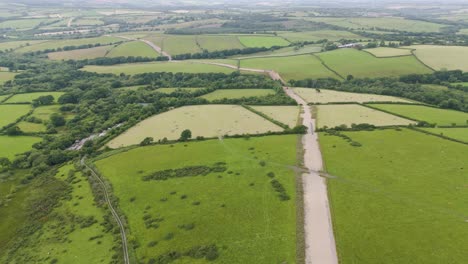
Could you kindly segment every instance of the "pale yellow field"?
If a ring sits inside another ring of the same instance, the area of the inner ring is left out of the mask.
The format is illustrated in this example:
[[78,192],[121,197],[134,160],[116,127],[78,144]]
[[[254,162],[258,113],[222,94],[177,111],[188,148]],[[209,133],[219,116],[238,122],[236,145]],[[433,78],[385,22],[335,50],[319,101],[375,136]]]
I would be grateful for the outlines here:
[[48,54],[48,58],[54,60],[67,60],[71,59],[74,60],[87,59],[91,59],[101,57],[105,57],[108,52],[115,46],[112,45],[106,45],[108,46],[103,46],[86,49],[81,49],[66,51],[57,52],[53,52]]
[[408,125],[416,122],[392,115],[376,110],[371,109],[363,106],[351,104],[346,105],[321,105],[317,106],[318,118],[318,122],[317,126],[321,128],[325,126],[330,127],[340,126],[344,124],[349,127],[353,123],[357,124],[364,123],[372,124],[378,126],[403,125]]
[[201,105],[197,106],[184,106],[146,119],[139,123],[108,143],[108,147],[115,148],[131,145],[138,144],[146,137],[153,137],[155,141],[165,138],[172,140],[179,138],[182,131],[186,129],[190,129],[192,133],[192,139],[198,136],[211,137],[222,136],[227,134],[231,135],[236,134],[254,134],[263,133],[269,131],[282,131],[282,128],[238,105]]
[[406,49],[402,49],[386,47],[377,47],[379,48],[366,49],[364,50],[372,54],[377,57],[389,57],[400,56],[411,55],[411,50]]
[[275,120],[287,125],[291,128],[292,128],[296,126],[298,121],[299,113],[300,108],[297,106],[250,106],[254,109],[270,117]]
[[414,45],[408,47],[414,49],[415,49],[414,54],[423,62],[427,65],[435,70],[447,69],[448,70],[459,70],[468,71],[468,47],[456,46],[447,46],[425,45]]
[[313,88],[293,88],[294,91],[308,103],[315,103],[322,104],[327,103],[350,102],[364,103],[365,102],[409,102],[408,100],[401,98],[383,95],[367,94],[353,93],[322,89],[318,92]]

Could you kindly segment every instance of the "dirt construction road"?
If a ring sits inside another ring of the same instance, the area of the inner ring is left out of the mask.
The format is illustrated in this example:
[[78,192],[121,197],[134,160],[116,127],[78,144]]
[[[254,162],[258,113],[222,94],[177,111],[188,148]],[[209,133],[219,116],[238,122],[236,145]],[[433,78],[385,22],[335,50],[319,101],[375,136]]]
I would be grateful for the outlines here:
[[308,133],[303,136],[302,141],[304,149],[304,165],[310,171],[302,175],[304,194],[304,212],[306,259],[306,264],[337,264],[338,262],[329,206],[326,179],[320,176],[320,172],[322,169],[322,159],[317,134],[314,132],[315,128],[315,119],[312,118],[310,106],[291,89],[284,87],[285,92],[299,104],[302,104],[304,112],[302,115],[303,123],[308,129]]

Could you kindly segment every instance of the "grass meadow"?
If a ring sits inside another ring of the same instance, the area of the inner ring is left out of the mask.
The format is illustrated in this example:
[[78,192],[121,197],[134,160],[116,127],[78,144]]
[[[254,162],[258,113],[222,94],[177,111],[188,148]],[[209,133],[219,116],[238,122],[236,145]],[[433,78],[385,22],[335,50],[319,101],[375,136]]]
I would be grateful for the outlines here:
[[150,72],[171,72],[175,73],[179,72],[194,73],[208,73],[212,72],[221,73],[230,73],[236,70],[214,65],[212,65],[195,63],[187,62],[186,61],[173,63],[169,62],[158,62],[142,63],[122,64],[110,66],[86,66],[82,69],[89,72],[104,73],[110,73],[118,75],[122,73],[126,74],[131,75]]
[[433,71],[418,61],[415,57],[411,56],[382,58],[377,58],[363,51],[359,51],[354,49],[340,49],[332,51],[317,54],[324,63],[342,76],[352,75],[361,78],[368,77],[372,78],[379,77],[387,77],[411,74],[423,74],[430,73]]
[[407,48],[415,49],[414,54],[422,61],[427,65],[432,68],[436,70],[440,70],[444,69],[449,70],[457,70],[468,71],[468,47],[458,46],[447,46],[425,45],[414,45]]
[[410,105],[402,105],[380,104],[372,104],[372,106],[383,110],[407,117],[413,119],[437,124],[439,126],[449,126],[453,124],[460,125],[468,125],[468,113],[461,112],[453,110],[442,109],[424,106]]
[[391,129],[368,132],[342,132],[363,146],[357,147],[351,146],[347,141],[339,137],[320,134],[321,147],[327,172],[334,177],[328,179],[328,188],[337,248],[340,263],[346,264],[357,263],[412,263],[417,264],[466,263],[468,259],[464,245],[468,244],[468,230],[466,226],[466,213],[468,209],[466,190],[466,160],[468,149],[466,145],[458,143],[406,129],[399,131]]
[[52,95],[54,98],[56,102],[60,96],[64,94],[63,92],[35,92],[33,93],[27,93],[17,94],[8,99],[5,103],[32,103],[32,101],[42,96],[45,96]]
[[468,128],[422,128],[423,130],[436,134],[444,136],[462,141],[468,143]]
[[255,97],[271,95],[275,94],[275,91],[271,89],[218,89],[220,90],[216,90],[213,92],[209,93],[202,96],[200,97],[211,101],[212,100],[218,100],[226,98],[229,99],[234,99],[246,97]]
[[26,136],[6,136],[0,135],[0,157],[5,157],[13,160],[16,154],[20,154],[32,149],[33,144],[40,142],[42,140],[40,137]]
[[15,76],[18,73],[13,72],[9,72],[1,71],[0,74],[0,84],[2,84],[6,82],[6,81],[13,80]]
[[157,57],[158,53],[151,47],[145,43],[140,41],[133,41],[131,42],[126,42],[121,44],[116,47],[113,48],[107,55],[107,57],[126,57],[130,56],[139,57],[137,56],[146,57]]
[[339,126],[344,124],[349,127],[353,124],[367,123],[377,126],[409,125],[416,122],[409,120],[366,107],[355,104],[339,104],[337,105],[317,105],[317,111],[318,117],[317,119],[318,127],[321,128],[326,126],[331,127]]
[[309,103],[320,104],[332,103],[343,102],[355,102],[359,103],[370,102],[409,102],[408,100],[401,98],[390,96],[370,94],[359,93],[355,93],[336,91],[332,90],[320,89],[320,92],[313,88],[292,88],[296,94],[297,94],[307,102]]
[[52,40],[28,46],[23,47],[16,50],[16,51],[21,53],[39,51],[47,49],[54,49],[61,48],[67,46],[93,44],[97,44],[106,45],[111,43],[120,42],[123,40],[120,38],[108,36],[100,36],[102,37],[86,38],[76,39],[56,40]]
[[81,49],[66,51],[55,52],[49,53],[47,55],[49,59],[56,60],[74,60],[91,59],[101,57],[105,57],[108,53],[114,46],[110,45],[106,45],[108,46],[103,46],[86,49]]
[[46,41],[44,40],[26,40],[24,41],[15,41],[1,42],[0,45],[0,50],[4,51],[6,50],[15,49],[26,46],[38,44]]
[[8,20],[0,23],[0,29],[7,29],[11,28],[17,30],[22,30],[31,29],[39,25],[44,22],[50,22],[54,20],[52,19],[45,19],[40,18],[36,19],[28,19]]
[[412,55],[411,50],[405,49],[394,48],[386,47],[377,47],[379,48],[365,49],[363,50],[367,52],[368,52],[377,57],[390,57],[401,56]]
[[224,50],[235,49],[241,49],[245,47],[240,43],[239,39],[235,36],[230,35],[226,36],[220,35],[199,35],[195,37],[198,44],[202,49],[210,51]]
[[297,106],[250,106],[254,109],[268,116],[273,119],[278,121],[289,126],[291,128],[295,127],[298,123],[299,116],[299,112],[300,108]]
[[0,105],[0,128],[1,128],[12,123],[16,122],[16,120],[25,115],[30,111],[32,110],[31,106],[29,105]]
[[156,90],[154,91],[163,93],[168,94],[169,94],[176,91],[191,92],[193,92],[204,88],[183,87],[178,87],[176,88],[159,88]]
[[325,67],[323,65],[315,56],[309,55],[297,55],[299,56],[281,57],[257,58],[241,60],[241,67],[248,68],[252,68],[274,70],[280,74],[285,80],[289,80],[293,79],[297,80],[309,78],[325,78],[329,77],[334,78],[338,78],[337,75]]
[[330,41],[336,41],[342,39],[359,39],[363,38],[363,37],[347,31],[333,30],[319,30],[317,31],[291,32],[279,33],[279,37],[280,36],[291,42],[316,41],[326,39]]
[[283,38],[274,36],[238,36],[239,41],[246,47],[264,47],[269,48],[273,46],[286,46],[290,44],[288,41]]
[[239,105],[198,105],[194,106],[186,106],[174,109],[167,112],[155,115],[142,121],[108,143],[108,147],[115,148],[131,145],[138,144],[146,137],[153,137],[155,141],[165,138],[172,140],[178,139],[182,131],[186,129],[190,129],[192,133],[192,139],[198,136],[209,137],[214,137],[238,134],[253,134],[264,133],[270,131],[282,131],[283,129],[260,116],[255,114]]
[[292,56],[297,55],[309,54],[314,53],[321,52],[322,48],[320,45],[317,45],[313,44],[311,45],[306,45],[297,49],[295,48],[297,47],[286,47],[282,48],[272,51],[261,52],[250,55],[234,56],[233,58],[245,59],[250,58],[276,57]]
[[[114,193],[119,199],[119,206],[129,220],[131,235],[140,245],[136,250],[137,258],[145,263],[170,251],[183,252],[198,246],[215,245],[219,255],[214,263],[295,263],[296,241],[295,174],[291,168],[296,165],[296,147],[297,137],[294,135],[260,137],[247,139],[229,139],[182,143],[171,145],[159,145],[132,149],[95,162],[100,172],[112,184]],[[143,181],[142,177],[167,169],[181,169],[188,166],[211,166],[218,162],[225,162],[226,172],[213,172],[203,176],[192,176],[173,178],[161,181],[153,180]],[[281,201],[271,185],[272,177],[281,183],[291,200]],[[177,263],[207,263],[204,259],[196,260],[185,256]],[[147,226],[144,220],[157,222],[157,227]]]
[[36,133],[45,132],[47,128],[43,123],[33,123],[25,121],[20,121],[17,125],[23,133]]

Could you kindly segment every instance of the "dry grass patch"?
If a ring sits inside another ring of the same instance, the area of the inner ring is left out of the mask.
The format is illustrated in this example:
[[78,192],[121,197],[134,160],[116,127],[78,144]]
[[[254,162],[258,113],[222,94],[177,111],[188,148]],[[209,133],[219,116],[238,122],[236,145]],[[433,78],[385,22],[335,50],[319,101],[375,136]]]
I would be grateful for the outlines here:
[[402,56],[411,55],[411,50],[406,49],[402,49],[386,47],[377,47],[379,48],[366,49],[364,50],[372,54],[377,57],[387,57]]
[[299,112],[300,108],[297,106],[250,106],[254,109],[270,117],[275,120],[287,125],[292,128],[296,126],[298,122]]
[[68,60],[91,59],[101,57],[105,57],[107,54],[114,46],[110,45],[106,46],[103,46],[86,49],[80,49],[67,51],[53,52],[48,54],[48,58],[54,60]]
[[294,92],[304,99],[306,102],[311,103],[323,104],[327,103],[348,102],[355,102],[359,103],[370,102],[411,102],[408,100],[391,96],[368,94],[354,93],[329,90],[322,89],[318,91],[312,88],[293,88]]
[[427,65],[436,70],[446,69],[449,70],[459,70],[468,71],[468,47],[454,46],[447,46],[425,45],[416,45],[412,46],[409,46],[409,48],[415,49],[414,54],[422,61]]

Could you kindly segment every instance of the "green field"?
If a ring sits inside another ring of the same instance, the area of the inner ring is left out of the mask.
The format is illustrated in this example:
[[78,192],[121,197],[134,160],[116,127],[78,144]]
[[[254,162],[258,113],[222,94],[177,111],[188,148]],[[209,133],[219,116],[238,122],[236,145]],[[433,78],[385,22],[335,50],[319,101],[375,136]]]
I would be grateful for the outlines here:
[[66,46],[75,46],[91,44],[97,44],[106,45],[112,43],[121,42],[123,39],[115,37],[101,36],[103,37],[87,38],[76,39],[58,40],[52,40],[20,48],[15,51],[20,53],[39,51],[47,49],[53,49],[62,48]]
[[46,40],[28,40],[26,41],[17,41],[1,42],[0,45],[0,50],[4,51],[5,50],[16,49],[25,46],[33,45],[41,43],[45,41]]
[[416,58],[409,56],[391,58],[377,58],[365,52],[352,49],[341,49],[317,54],[324,63],[344,77],[350,75],[361,78],[366,77],[384,77],[397,76],[411,74],[423,74],[430,73],[433,71],[419,62]]
[[72,23],[73,26],[86,26],[101,25],[105,22],[97,18],[84,18],[82,19],[74,20]]
[[[98,169],[112,185],[114,193],[119,198],[119,206],[129,220],[131,235],[141,245],[136,251],[137,258],[145,263],[169,251],[183,252],[197,246],[216,245],[219,256],[213,263],[295,263],[296,235],[295,178],[293,168],[296,163],[296,135],[290,136],[272,136],[246,139],[230,139],[183,143],[171,145],[160,145],[133,149],[96,162]],[[155,180],[143,181],[142,177],[167,169],[179,169],[189,166],[211,166],[218,162],[225,162],[227,170],[200,176],[173,178],[162,181]],[[281,201],[270,184],[269,172],[273,172],[273,177],[283,185],[291,200]],[[174,263],[210,263],[203,259],[197,260],[185,257]],[[157,228],[145,227],[145,219],[156,224]]]
[[49,53],[47,54],[49,59],[56,60],[74,60],[91,59],[101,57],[105,57],[108,53],[114,46],[110,45],[106,45],[108,46],[103,46],[86,49],[81,49],[66,51],[55,52]]
[[136,63],[130,64],[122,64],[110,66],[86,66],[82,69],[89,72],[104,73],[110,73],[118,75],[122,73],[126,74],[131,75],[150,72],[171,72],[175,73],[179,72],[194,73],[208,73],[212,72],[223,73],[230,73],[236,70],[214,65],[194,63],[184,61],[175,63],[167,62]]
[[295,127],[298,123],[299,113],[300,108],[297,106],[250,106],[254,109],[268,116],[273,119],[278,121],[289,126],[291,128]]
[[468,244],[468,230],[466,226],[466,214],[468,207],[466,189],[466,177],[468,149],[466,145],[442,139],[414,131],[403,129],[402,131],[390,130],[381,130],[369,132],[343,132],[362,147],[353,147],[341,137],[320,135],[321,148],[327,172],[334,177],[327,179],[337,248],[340,264],[360,263],[380,263],[384,264],[403,263],[426,264],[453,263],[466,263],[468,259],[464,245]]
[[408,100],[401,98],[390,96],[370,94],[345,92],[323,89],[317,90],[313,88],[292,88],[296,94],[303,98],[306,102],[310,103],[319,104],[334,103],[343,102],[355,102],[359,103],[370,102],[409,102]]
[[193,92],[204,88],[200,88],[182,87],[179,87],[175,88],[159,88],[155,91],[167,94],[169,94],[176,91],[189,92]]
[[449,70],[457,70],[468,71],[468,47],[458,46],[446,46],[424,45],[414,45],[407,48],[415,49],[414,54],[423,62],[430,67],[436,70],[440,70],[444,69]]
[[4,101],[4,100],[10,96],[11,95],[0,95],[0,103]]
[[367,123],[377,126],[407,125],[415,123],[415,122],[376,110],[371,109],[360,105],[350,104],[340,104],[338,105],[317,105],[317,112],[318,116],[317,121],[317,126],[320,128],[327,126],[328,127],[333,127],[342,125],[346,125],[349,127],[353,124]]
[[262,96],[271,95],[275,94],[275,91],[271,89],[220,89],[218,90],[214,90],[216,91],[201,96],[201,98],[204,98],[210,101],[213,100],[220,100],[225,98],[230,99],[236,99],[246,97],[257,97]]
[[54,98],[56,102],[60,96],[64,94],[63,92],[34,92],[36,93],[31,93],[17,94],[8,99],[5,103],[30,103],[35,99],[40,98],[38,97],[43,96],[52,95]]
[[317,17],[315,18],[306,18],[307,21],[321,22],[337,26],[353,29],[366,29],[374,30],[379,28],[389,30],[395,30],[413,32],[438,32],[445,25],[416,20],[411,20],[398,17],[383,17],[377,18],[355,17]]
[[196,36],[184,36],[180,35],[176,36],[164,36],[160,36],[150,37],[144,38],[152,42],[156,45],[160,47],[166,52],[167,52],[171,55],[176,55],[188,53],[198,53],[202,51],[197,44],[196,40]]
[[198,136],[210,137],[214,137],[237,134],[254,134],[263,133],[269,131],[282,131],[282,128],[238,105],[198,105],[196,106],[186,106],[174,109],[164,113],[153,116],[144,120],[109,142],[108,146],[112,148],[116,148],[140,143],[145,137],[153,137],[155,141],[165,138],[170,139],[178,139],[182,131],[186,129],[191,129],[193,139]]
[[312,44],[314,45],[306,45],[302,47],[298,48],[296,47],[298,46],[292,47],[287,47],[279,49],[273,51],[261,52],[250,55],[233,56],[232,58],[244,59],[249,58],[275,57],[290,56],[307,54],[321,52],[323,48],[319,45]]
[[[32,234],[28,243],[24,244],[13,256],[10,263],[52,263],[52,259],[56,259],[58,263],[111,263],[113,253],[114,238],[111,232],[104,232],[104,227],[100,225],[105,222],[104,217],[104,211],[96,206],[90,186],[86,177],[79,172],[75,172],[73,181],[70,183],[71,187],[70,199],[62,201],[58,207],[53,210],[52,217],[48,218],[40,230]],[[66,181],[69,177],[69,171],[73,169],[73,165],[67,165],[60,168],[56,176],[59,180]],[[84,219],[90,217],[97,222],[87,227],[82,226]]]
[[329,77],[334,78],[339,78],[333,72],[324,67],[320,61],[315,56],[309,55],[297,55],[299,56],[283,57],[255,58],[241,60],[241,67],[248,68],[264,69],[273,70],[279,73],[285,80],[289,80],[293,79],[297,80],[309,78],[325,78]]
[[202,49],[209,51],[225,50],[234,49],[240,49],[244,48],[244,47],[236,36],[228,36],[206,35],[200,35],[196,37],[197,44],[198,43]]
[[17,119],[25,115],[30,111],[32,110],[31,106],[29,105],[0,105],[0,129],[5,126],[15,122]]
[[401,56],[412,55],[411,50],[407,49],[402,49],[386,47],[377,47],[379,48],[366,49],[364,50],[372,54],[377,57],[390,57]]
[[145,43],[140,41],[131,41],[133,42],[129,42],[123,43],[112,49],[107,55],[107,57],[125,57],[132,56],[137,57],[139,56],[144,57],[148,57],[153,58],[158,56],[158,53],[151,47]]
[[31,29],[35,27],[44,22],[50,22],[54,20],[52,19],[20,19],[16,20],[8,20],[0,23],[0,29],[4,29],[11,28],[18,30],[22,30]]
[[331,30],[320,30],[316,31],[294,32],[287,32],[281,33],[278,35],[284,38],[291,42],[316,41],[326,39],[330,41],[336,41],[342,39],[362,39],[363,37],[347,31]]
[[74,115],[69,113],[64,113],[60,111],[60,105],[50,105],[46,106],[42,106],[35,108],[31,116],[34,117],[38,118],[44,121],[48,121],[51,115],[55,113],[62,114],[67,120],[71,119]]
[[17,125],[23,133],[35,133],[44,132],[46,131],[46,127],[44,124],[40,123],[33,123],[25,121],[22,121],[17,124]]
[[6,81],[13,80],[16,74],[19,74],[14,72],[9,72],[1,71],[0,74],[0,84],[2,84],[6,82]]
[[440,126],[449,126],[453,124],[460,125],[468,125],[468,113],[451,110],[442,109],[424,106],[410,105],[402,105],[380,104],[372,104],[372,106],[380,109],[404,116],[417,120],[425,121],[430,123],[434,123]]
[[264,47],[269,48],[273,46],[286,46],[290,44],[288,41],[280,37],[272,36],[239,36],[239,41],[246,47]]
[[468,87],[468,82],[459,82],[457,83],[451,83],[454,85],[462,85],[463,86]]
[[43,140],[39,137],[25,136],[0,136],[0,157],[5,157],[13,160],[16,154],[19,154],[31,150],[33,145],[34,144]]
[[468,128],[421,128],[429,132],[440,135],[444,136],[463,141],[467,143],[468,143]]

